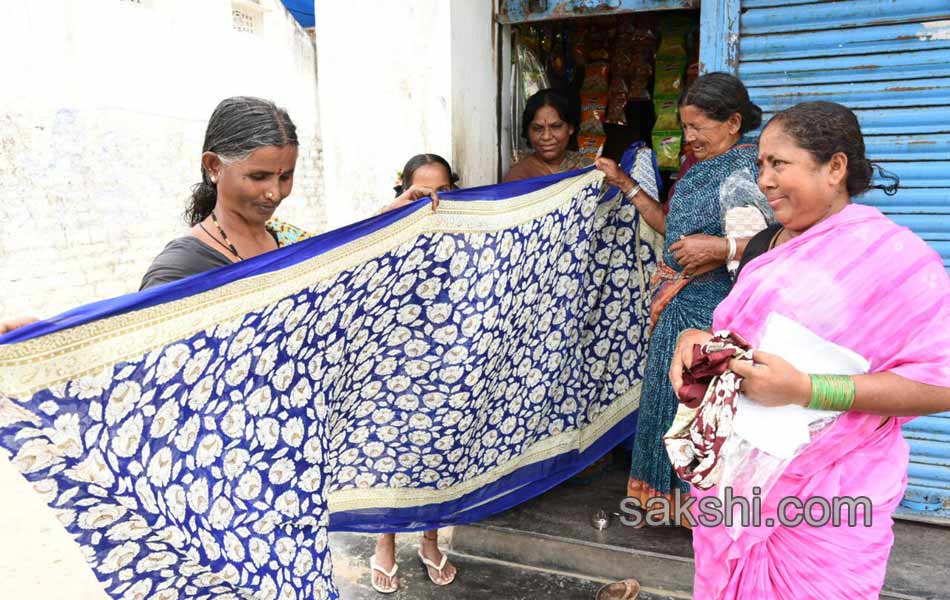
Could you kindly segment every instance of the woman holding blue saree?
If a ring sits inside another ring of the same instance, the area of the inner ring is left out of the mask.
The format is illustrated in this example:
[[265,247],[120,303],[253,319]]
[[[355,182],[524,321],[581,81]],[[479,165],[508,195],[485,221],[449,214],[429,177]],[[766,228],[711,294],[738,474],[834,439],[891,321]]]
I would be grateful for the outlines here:
[[272,218],[280,203],[292,192],[294,171],[298,154],[298,143],[295,126],[286,111],[267,100],[250,97],[231,97],[220,102],[209,120],[202,151],[202,180],[194,186],[185,217],[192,227],[188,235],[171,241],[155,259],[142,279],[142,290],[247,259],[309,237],[306,232]]
[[[456,188],[458,177],[444,158],[436,154],[424,153],[409,158],[401,173],[401,182],[396,188],[397,198],[384,208],[383,212],[397,209],[421,198],[430,197],[433,212],[438,208],[438,192],[446,192]],[[372,587],[381,594],[391,594],[399,590],[398,566],[395,555],[395,533],[383,533],[378,537],[375,551],[370,560]],[[438,547],[438,530],[423,531],[418,555],[431,582],[438,586],[448,585],[455,580],[456,569]]]
[[757,128],[761,122],[761,109],[751,101],[743,84],[733,76],[722,73],[712,73],[698,78],[681,98],[679,111],[685,140],[697,161],[678,182],[662,225],[665,231],[663,263],[651,284],[653,295],[651,322],[653,326],[634,443],[627,495],[635,499],[641,508],[650,510],[652,498],[671,498],[676,489],[688,493],[688,486],[676,477],[661,439],[672,423],[677,407],[677,400],[667,375],[678,334],[689,328],[709,328],[714,308],[730,291],[731,279],[725,267],[727,262],[741,256],[746,240],[724,238],[724,207],[744,204],[761,205],[761,198],[742,197],[735,191],[753,187],[757,174],[755,145],[742,138],[744,134]]

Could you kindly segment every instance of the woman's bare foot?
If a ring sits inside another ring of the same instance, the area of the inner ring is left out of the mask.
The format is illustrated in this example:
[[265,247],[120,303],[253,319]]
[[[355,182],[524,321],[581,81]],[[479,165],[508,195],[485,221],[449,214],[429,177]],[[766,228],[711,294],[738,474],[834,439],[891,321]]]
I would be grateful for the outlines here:
[[[378,536],[376,547],[372,562],[374,567],[371,574],[375,590],[395,591],[399,585],[399,579],[393,570],[395,566],[395,534],[382,534]],[[392,573],[391,577],[385,573]]]
[[[436,565],[442,564],[443,554],[438,546],[438,531],[435,530],[423,532],[420,547],[420,555],[425,559]],[[430,580],[437,585],[446,585],[452,582],[456,576],[457,570],[455,566],[446,561],[441,571],[427,564],[426,567]]]

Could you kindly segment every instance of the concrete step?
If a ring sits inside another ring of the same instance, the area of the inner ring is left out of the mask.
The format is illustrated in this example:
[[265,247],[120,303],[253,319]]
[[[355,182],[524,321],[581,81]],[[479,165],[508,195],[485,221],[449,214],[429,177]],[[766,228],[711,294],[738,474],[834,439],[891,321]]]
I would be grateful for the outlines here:
[[[461,554],[453,550],[449,551],[450,559],[459,571],[453,584],[443,587],[432,585],[427,578],[415,554],[418,547],[418,534],[397,535],[397,565],[399,563],[400,591],[386,597],[395,600],[537,600],[542,599],[593,600],[598,589],[608,581],[574,574],[541,569]],[[375,548],[375,536],[362,534],[334,533],[329,537],[334,563],[334,576],[343,600],[379,600],[384,597],[371,588],[371,577],[368,561]],[[654,590],[644,589],[638,600],[680,600],[685,597],[664,594]],[[442,530],[443,547],[451,546],[452,538],[450,530]]]
[[[455,528],[452,543],[453,552],[552,571],[567,572],[598,580],[612,580],[635,576],[644,587],[675,597],[691,597],[694,566],[690,531],[682,528],[650,527],[639,529],[624,526],[617,520],[606,530],[598,531],[590,526],[590,516],[599,509],[619,512],[626,478],[625,470],[615,468],[593,483],[583,485],[569,482],[536,499],[479,523]],[[950,528],[898,520],[894,527],[896,540],[892,552],[882,598],[908,600],[947,598],[950,587],[950,569],[946,568],[946,558],[950,553]]]
[[692,558],[677,556],[622,546],[566,538],[489,525],[456,527],[452,547],[453,552],[547,570],[575,573],[577,576],[606,581],[635,577],[644,587],[674,598],[690,598],[694,567]]

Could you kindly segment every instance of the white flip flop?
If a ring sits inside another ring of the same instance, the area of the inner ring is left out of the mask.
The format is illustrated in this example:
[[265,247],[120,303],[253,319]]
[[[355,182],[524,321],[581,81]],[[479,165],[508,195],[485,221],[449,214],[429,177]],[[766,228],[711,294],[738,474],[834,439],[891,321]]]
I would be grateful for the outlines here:
[[418,555],[424,566],[428,577],[432,583],[439,586],[443,586],[451,584],[455,579],[457,572],[447,581],[438,581],[433,577],[429,571],[430,567],[438,571],[440,579],[442,576],[442,572],[446,565],[448,556],[443,551],[441,560],[438,565],[424,556],[421,547],[418,551]]
[[394,564],[391,571],[387,571],[375,562],[375,555],[370,558],[371,571],[377,571],[389,578],[392,584],[392,587],[382,587],[377,584],[371,573],[371,584],[374,590],[382,594],[391,594],[399,590],[398,580],[393,579],[398,571],[398,565]]

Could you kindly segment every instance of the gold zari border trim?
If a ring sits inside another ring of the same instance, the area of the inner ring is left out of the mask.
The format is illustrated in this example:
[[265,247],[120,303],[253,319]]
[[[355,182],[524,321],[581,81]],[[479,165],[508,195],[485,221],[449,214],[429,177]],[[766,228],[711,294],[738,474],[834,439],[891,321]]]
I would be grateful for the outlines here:
[[584,188],[603,179],[603,174],[595,170],[524,195],[501,201],[442,201],[434,214],[427,204],[391,225],[315,257],[278,271],[245,278],[193,296],[107,318],[18,343],[0,346],[0,395],[24,399],[38,391],[102,371],[106,367],[139,357],[150,351],[191,336],[200,331],[257,310],[390,250],[422,234],[494,232],[534,220],[557,209]]
[[327,496],[330,513],[375,508],[405,508],[452,501],[476,490],[485,487],[523,467],[544,461],[574,449],[583,452],[614,426],[639,407],[642,385],[638,380],[633,386],[612,402],[606,410],[593,422],[582,429],[565,432],[545,439],[533,445],[529,450],[500,467],[447,489],[370,488],[362,489],[349,489],[332,492]]

